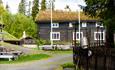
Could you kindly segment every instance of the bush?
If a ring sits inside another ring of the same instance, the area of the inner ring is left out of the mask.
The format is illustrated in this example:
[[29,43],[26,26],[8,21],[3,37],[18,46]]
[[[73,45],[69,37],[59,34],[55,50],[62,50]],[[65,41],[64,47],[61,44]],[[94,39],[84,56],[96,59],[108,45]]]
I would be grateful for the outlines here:
[[64,67],[62,68],[74,68],[76,66],[72,63],[66,63],[60,66]]
[[37,45],[46,45],[51,44],[50,41],[41,39],[37,40],[35,41],[37,41]]

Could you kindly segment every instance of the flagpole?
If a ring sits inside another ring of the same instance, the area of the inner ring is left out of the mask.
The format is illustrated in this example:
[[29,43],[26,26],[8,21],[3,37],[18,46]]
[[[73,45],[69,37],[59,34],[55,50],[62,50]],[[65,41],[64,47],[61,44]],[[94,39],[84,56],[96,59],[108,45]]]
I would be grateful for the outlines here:
[[80,21],[80,8],[78,11],[78,17],[79,29],[79,44],[81,47],[81,32],[80,28],[81,30]]
[[52,4],[53,0],[51,0],[51,10],[50,8],[51,12],[51,31],[50,35],[51,47],[53,47],[53,43],[52,34],[53,30],[52,25],[53,22],[52,17]]

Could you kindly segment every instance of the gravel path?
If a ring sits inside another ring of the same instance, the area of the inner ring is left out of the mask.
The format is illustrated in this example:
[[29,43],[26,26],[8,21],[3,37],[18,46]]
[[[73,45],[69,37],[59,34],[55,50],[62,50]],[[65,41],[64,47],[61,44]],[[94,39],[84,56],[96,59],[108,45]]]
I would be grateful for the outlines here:
[[24,64],[0,64],[0,70],[53,70],[59,66],[61,64],[69,62],[72,62],[72,54],[63,54],[65,55],[59,54],[61,55],[57,55],[50,58],[36,61],[23,63]]

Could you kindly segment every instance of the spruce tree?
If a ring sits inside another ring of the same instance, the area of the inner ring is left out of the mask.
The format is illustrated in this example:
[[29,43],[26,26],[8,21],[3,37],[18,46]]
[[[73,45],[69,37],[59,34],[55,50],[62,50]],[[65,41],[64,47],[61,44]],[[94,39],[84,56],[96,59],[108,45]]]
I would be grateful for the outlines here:
[[9,6],[10,5],[6,4],[6,9],[9,13]]
[[54,4],[55,0],[52,0],[52,3],[51,0],[50,0],[47,5],[47,8],[50,9],[51,9],[51,2],[52,4],[52,10],[54,10],[55,6]]
[[32,16],[34,20],[39,11],[39,1],[38,0],[34,0],[32,10]]
[[31,16],[31,1],[29,1],[28,10],[28,16]]
[[25,6],[25,0],[21,0],[21,2],[19,4],[18,12],[24,14],[25,14],[26,9]]
[[46,0],[42,0],[41,6],[41,10],[46,10]]

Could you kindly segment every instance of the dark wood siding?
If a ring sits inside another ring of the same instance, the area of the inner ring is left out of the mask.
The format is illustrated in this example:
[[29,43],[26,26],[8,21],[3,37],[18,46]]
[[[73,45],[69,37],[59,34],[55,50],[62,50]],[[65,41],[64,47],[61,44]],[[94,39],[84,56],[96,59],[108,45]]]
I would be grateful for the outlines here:
[[[59,28],[53,28],[53,32],[60,32],[60,41],[57,42],[71,42],[72,44],[73,37],[74,27],[71,27],[70,29],[69,24],[71,22],[58,22],[59,24]],[[91,39],[89,40],[93,43],[98,41],[94,40],[94,32],[98,31],[97,30],[95,22],[87,22],[87,27],[82,27],[82,21],[81,24],[81,32],[83,32],[83,36],[87,36]],[[49,22],[45,23],[38,23],[39,29],[38,28],[39,32],[38,34],[40,38],[46,40],[50,40],[50,33],[51,29],[50,26],[51,28],[51,23]],[[78,31],[78,25],[77,27],[77,33]],[[75,23],[78,24],[78,22]]]

